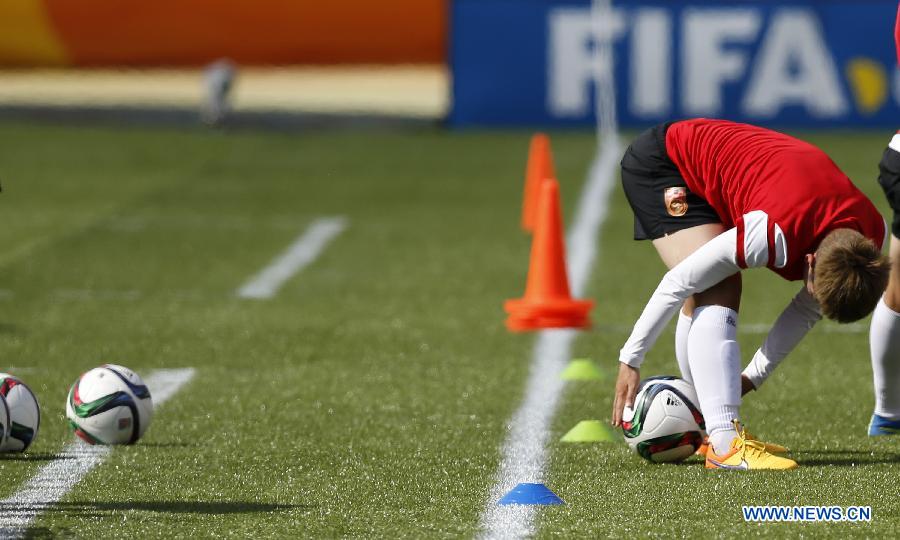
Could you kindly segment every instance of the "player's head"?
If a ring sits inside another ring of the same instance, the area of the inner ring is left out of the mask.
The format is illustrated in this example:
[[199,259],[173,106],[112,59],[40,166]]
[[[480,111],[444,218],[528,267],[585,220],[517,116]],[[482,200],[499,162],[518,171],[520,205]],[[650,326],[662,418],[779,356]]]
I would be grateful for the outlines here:
[[808,283],[822,310],[824,316],[841,323],[849,323],[863,318],[873,311],[888,282],[890,263],[873,242],[858,232],[850,229],[838,229],[828,234],[819,245],[814,257],[810,257],[811,267],[808,278]]

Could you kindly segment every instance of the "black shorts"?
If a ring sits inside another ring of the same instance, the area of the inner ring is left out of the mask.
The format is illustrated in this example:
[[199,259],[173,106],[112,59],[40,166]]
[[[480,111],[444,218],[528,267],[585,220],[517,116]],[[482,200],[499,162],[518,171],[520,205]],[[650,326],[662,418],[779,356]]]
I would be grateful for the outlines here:
[[891,225],[892,234],[897,237],[900,237],[900,153],[888,147],[884,152],[881,160],[879,164],[879,176],[878,181],[882,188],[893,212],[893,217]]
[[665,134],[671,122],[658,125],[640,134],[627,149],[621,161],[621,177],[624,190],[635,216],[634,227],[634,240],[656,239],[681,230],[699,225],[722,222],[717,213],[705,200],[690,191],[680,172],[666,153]]

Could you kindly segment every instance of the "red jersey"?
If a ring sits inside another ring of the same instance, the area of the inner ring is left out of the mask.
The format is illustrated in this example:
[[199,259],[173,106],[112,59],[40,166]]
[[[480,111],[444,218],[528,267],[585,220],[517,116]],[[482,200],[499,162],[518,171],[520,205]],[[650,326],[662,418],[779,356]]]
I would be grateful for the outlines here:
[[895,42],[897,54],[898,61],[898,65],[900,65],[900,6],[898,6],[898,12],[897,17],[895,23]]
[[868,198],[860,192],[824,152],[810,144],[777,132],[754,126],[719,120],[695,119],[673,123],[666,132],[667,153],[681,173],[690,190],[704,199],[713,207],[726,227],[737,227],[737,264],[742,268],[766,266],[788,280],[802,280],[805,266],[805,255],[814,252],[823,238],[832,230],[846,228],[856,230],[882,247],[887,232],[886,223]]

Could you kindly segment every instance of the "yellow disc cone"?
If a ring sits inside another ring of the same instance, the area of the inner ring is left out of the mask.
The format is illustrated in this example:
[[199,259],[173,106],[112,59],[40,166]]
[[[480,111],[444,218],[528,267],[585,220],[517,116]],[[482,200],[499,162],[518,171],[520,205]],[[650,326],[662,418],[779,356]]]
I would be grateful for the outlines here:
[[610,442],[615,440],[615,436],[610,429],[600,421],[594,420],[586,420],[580,422],[561,438],[561,442],[570,442],[574,443],[585,442]]
[[601,380],[605,378],[603,372],[590,359],[573,359],[561,374],[561,379],[569,381],[580,381]]

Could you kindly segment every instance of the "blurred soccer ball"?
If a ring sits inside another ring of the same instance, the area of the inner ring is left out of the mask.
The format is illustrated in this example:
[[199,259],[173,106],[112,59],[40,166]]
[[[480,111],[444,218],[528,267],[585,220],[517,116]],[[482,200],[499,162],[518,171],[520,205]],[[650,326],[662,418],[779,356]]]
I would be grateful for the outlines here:
[[5,373],[0,373],[0,394],[5,400],[9,410],[9,435],[0,446],[0,452],[23,452],[31,445],[37,436],[40,424],[40,410],[36,396],[22,380],[12,375]]
[[90,444],[133,444],[144,434],[152,418],[153,407],[150,392],[140,377],[128,368],[118,365],[106,364],[89,371],[80,376],[71,387],[66,403],[66,415],[76,435]]
[[10,413],[5,399],[0,395],[0,445],[5,445],[10,431]]
[[699,403],[693,386],[685,380],[670,376],[651,377],[641,382],[635,400],[633,409],[626,407],[623,417],[623,431],[625,439],[629,446],[642,457],[653,462],[676,462],[681,461],[692,455],[702,443],[705,432],[705,424],[699,409]]

